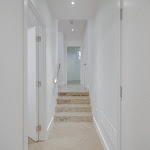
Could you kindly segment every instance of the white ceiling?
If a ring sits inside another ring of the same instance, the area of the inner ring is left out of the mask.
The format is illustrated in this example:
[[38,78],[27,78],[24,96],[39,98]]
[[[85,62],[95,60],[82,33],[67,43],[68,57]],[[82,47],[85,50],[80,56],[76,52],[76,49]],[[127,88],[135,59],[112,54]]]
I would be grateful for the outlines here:
[[[66,33],[64,34],[75,33],[83,33],[85,29],[86,24],[86,20],[59,20],[58,25],[58,31],[61,32]],[[73,33],[72,30],[72,29],[74,29]]]
[[[58,25],[58,31],[63,33],[64,35],[64,39],[65,37],[66,42],[70,42],[72,43],[76,42],[80,43],[84,40],[83,39],[84,34],[87,21],[85,20],[68,20],[64,19],[66,20],[59,20]],[[74,29],[74,31],[71,30]]]
[[[50,10],[53,16],[59,19],[88,19],[94,16],[96,12],[98,4],[100,0],[52,0],[48,0]],[[73,1],[75,2],[75,5],[72,6],[71,3]]]

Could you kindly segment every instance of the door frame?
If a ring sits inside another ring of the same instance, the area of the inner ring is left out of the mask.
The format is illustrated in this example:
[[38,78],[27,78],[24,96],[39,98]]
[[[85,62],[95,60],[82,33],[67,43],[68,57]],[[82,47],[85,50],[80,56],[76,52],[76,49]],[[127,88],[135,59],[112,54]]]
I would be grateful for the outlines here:
[[80,47],[81,51],[81,55],[80,66],[80,84],[84,83],[83,82],[83,78],[82,77],[83,73],[82,64],[82,45],[78,44],[79,45],[72,45],[74,46],[68,45],[66,45],[65,50],[66,55],[64,56],[65,58],[65,62],[64,60],[65,66],[64,64],[65,68],[64,71],[65,69],[65,84],[67,84],[67,53],[68,47]]
[[27,126],[28,110],[28,100],[27,98],[28,94],[27,90],[28,92],[27,86],[28,88],[27,81],[28,81],[27,74],[27,69],[28,71],[27,64],[27,29],[28,9],[30,9],[33,13],[37,19],[42,29],[41,35],[42,37],[42,43],[41,41],[42,46],[41,47],[42,51],[42,56],[41,58],[43,70],[42,79],[41,77],[42,87],[41,85],[42,91],[41,90],[42,95],[42,99],[39,99],[39,108],[38,112],[39,116],[39,125],[41,125],[41,132],[39,132],[39,141],[41,141],[46,140],[47,136],[47,130],[45,125],[47,124],[46,119],[46,112],[44,111],[46,107],[46,27],[44,19],[39,12],[40,12],[37,6],[30,0],[24,0],[24,66],[23,64],[24,72],[24,110],[24,120],[23,118],[24,126],[24,150],[28,150],[28,130]]
[[[33,76],[32,76],[32,80],[35,84],[39,79],[39,63],[40,65],[39,58],[39,51],[40,49],[38,45],[40,44],[36,42],[36,37],[38,34],[37,30],[38,31],[36,26],[34,26],[32,27],[27,29],[27,34],[29,39],[26,40],[28,41],[27,46],[31,49],[27,49],[28,61],[28,67],[29,67],[32,66],[32,68],[33,71],[34,69],[34,73],[32,72],[32,74],[29,71],[31,71],[31,67],[30,70],[28,68],[28,72],[27,77],[29,77],[28,79],[28,97],[28,111],[30,107],[30,116],[28,113],[28,120],[34,113],[35,116],[33,116],[37,118],[30,118],[30,120],[31,122],[28,122],[28,126],[29,124],[31,125],[28,130],[28,132],[31,131],[28,134],[29,138],[34,139],[32,140],[38,141],[39,137],[39,132],[36,132],[36,128],[39,124],[39,116],[38,112],[39,108],[39,88],[38,86],[34,84],[34,86],[31,90],[29,86],[29,85],[31,81],[29,79],[31,76],[32,75],[35,75]],[[35,96],[32,100],[31,98],[31,92],[33,94],[34,92]],[[33,42],[35,44],[34,47],[31,48],[30,46],[32,45],[29,45]],[[34,102],[35,105],[33,107],[33,103],[32,105],[29,105],[30,101]],[[30,35],[32,35],[32,40],[30,37]],[[31,129],[35,128],[35,131]],[[32,110],[34,110],[34,111],[32,114]],[[35,62],[32,64],[31,63],[31,62]],[[32,65],[34,64],[34,66],[33,67]],[[33,41],[31,42],[30,40],[31,40]],[[33,120],[35,122],[32,122]],[[36,137],[35,135],[36,133]],[[31,33],[33,34],[30,34]],[[35,124],[32,124],[33,123]],[[32,126],[33,125],[35,126]]]
[[118,121],[118,125],[117,132],[118,132],[117,137],[117,150],[121,150],[121,145],[122,125],[121,126],[122,122],[122,95],[123,97],[122,93],[123,95],[122,90],[122,18],[123,4],[123,0],[118,0],[119,5],[120,4],[118,8],[118,15],[119,15],[118,19],[119,17],[118,22],[118,34],[119,38],[118,49],[117,57],[118,65],[118,82],[117,80],[118,88],[118,100],[117,104],[118,110],[117,109],[118,113],[117,112],[118,116],[117,114]]

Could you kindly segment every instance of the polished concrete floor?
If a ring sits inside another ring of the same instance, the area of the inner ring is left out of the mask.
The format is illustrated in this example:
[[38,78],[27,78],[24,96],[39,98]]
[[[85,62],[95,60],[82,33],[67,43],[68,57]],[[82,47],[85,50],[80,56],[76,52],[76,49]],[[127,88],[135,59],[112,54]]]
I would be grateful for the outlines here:
[[53,123],[53,124],[50,131],[49,138],[48,140],[44,142],[40,142],[34,143],[34,142],[30,140],[29,145],[29,150],[103,150],[103,148],[93,123],[91,122],[92,123],[86,122],[88,123]]

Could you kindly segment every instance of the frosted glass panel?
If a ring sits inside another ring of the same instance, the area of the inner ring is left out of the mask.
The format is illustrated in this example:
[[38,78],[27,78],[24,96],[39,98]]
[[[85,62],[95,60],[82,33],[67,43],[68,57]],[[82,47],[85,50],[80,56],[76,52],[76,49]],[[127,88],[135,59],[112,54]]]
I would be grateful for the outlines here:
[[80,47],[68,47],[67,50],[67,83],[70,84],[80,84],[80,68],[81,52]]

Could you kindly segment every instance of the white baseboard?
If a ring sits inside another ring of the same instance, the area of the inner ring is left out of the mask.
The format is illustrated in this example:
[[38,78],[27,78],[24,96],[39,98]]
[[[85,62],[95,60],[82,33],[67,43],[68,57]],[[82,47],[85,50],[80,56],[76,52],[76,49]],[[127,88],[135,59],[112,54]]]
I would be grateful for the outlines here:
[[53,116],[49,123],[46,130],[45,139],[43,140],[48,140],[49,135],[50,131],[51,128],[54,121],[54,117]]
[[48,133],[49,132],[52,124],[54,120],[54,118],[53,116],[47,128]]
[[96,120],[93,116],[94,124],[95,126],[99,137],[103,146],[104,150],[110,150],[106,142],[101,130],[98,125]]
[[89,90],[89,86],[87,85],[85,85],[85,87],[88,91]]

